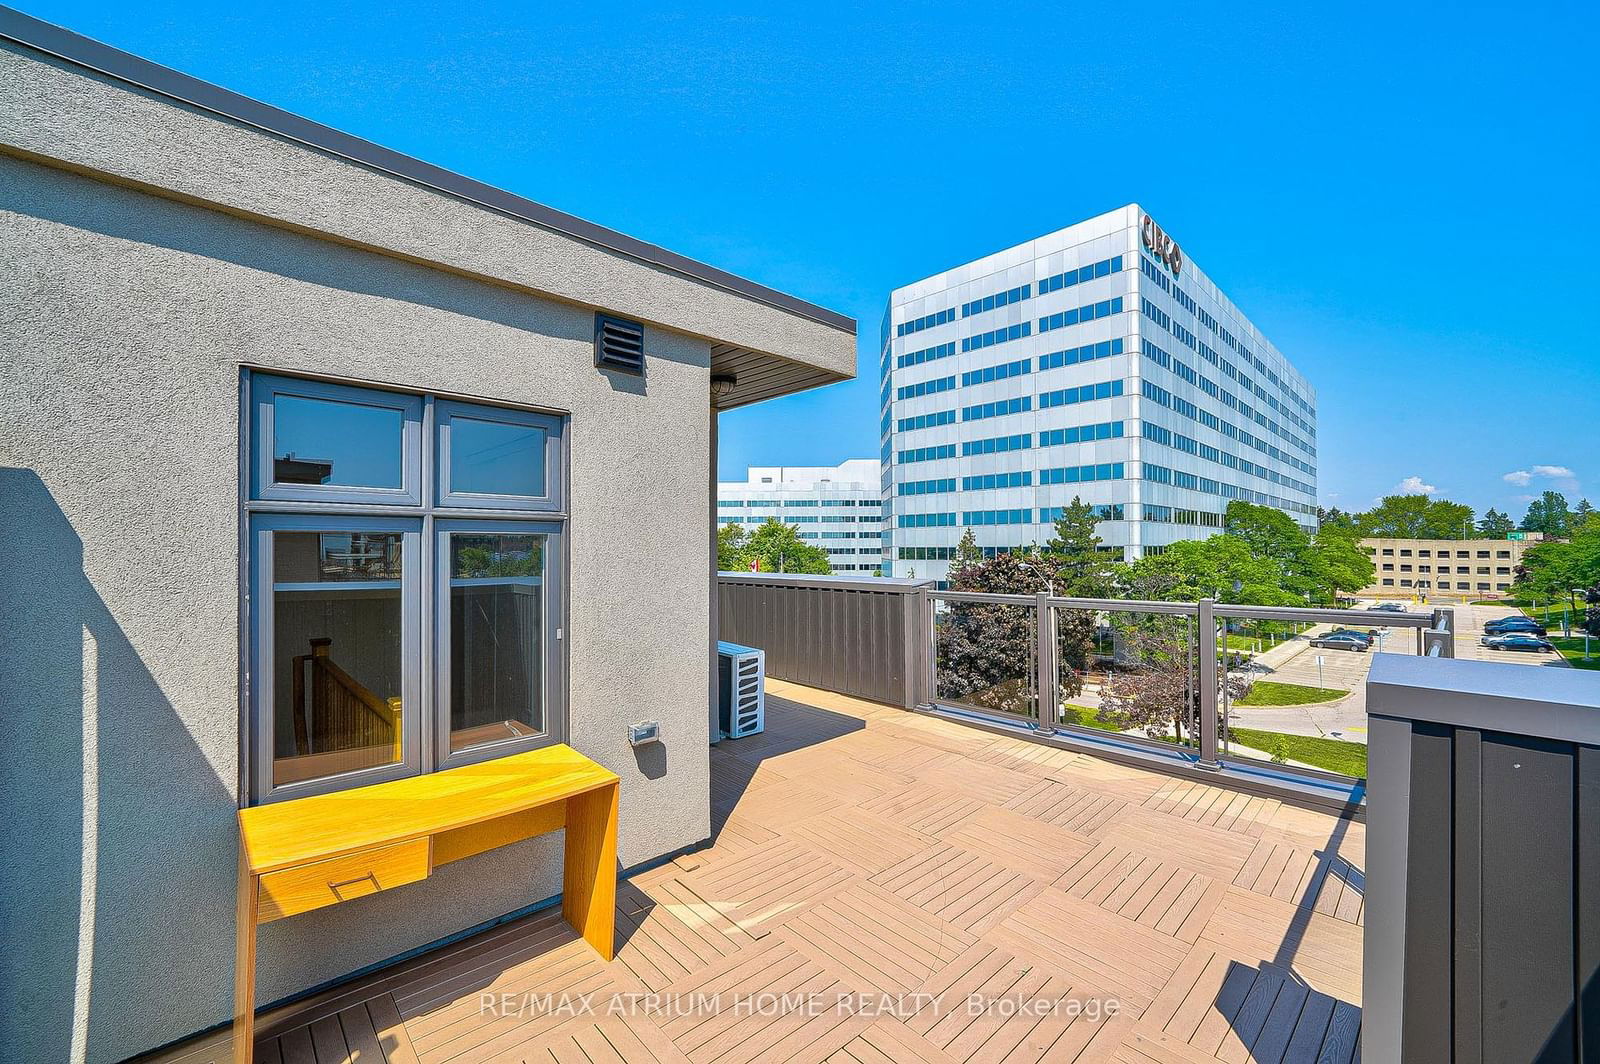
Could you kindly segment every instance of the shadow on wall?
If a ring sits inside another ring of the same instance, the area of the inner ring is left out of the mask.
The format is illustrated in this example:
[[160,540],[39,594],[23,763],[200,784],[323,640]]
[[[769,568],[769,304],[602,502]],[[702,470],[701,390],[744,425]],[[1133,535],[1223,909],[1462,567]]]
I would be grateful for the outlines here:
[[232,891],[217,890],[216,862],[232,871],[236,842],[233,789],[221,781],[85,574],[82,541],[39,477],[29,469],[0,468],[0,729],[0,1013],[0,1060],[50,1061],[115,1060],[210,1023],[226,1011],[231,984],[231,959],[189,950],[191,928],[233,928]]

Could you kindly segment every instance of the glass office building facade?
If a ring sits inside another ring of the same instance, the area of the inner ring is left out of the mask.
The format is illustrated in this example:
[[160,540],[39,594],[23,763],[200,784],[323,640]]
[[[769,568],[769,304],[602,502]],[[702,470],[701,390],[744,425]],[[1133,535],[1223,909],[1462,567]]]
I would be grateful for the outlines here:
[[742,526],[747,534],[753,533],[764,521],[775,520],[796,526],[798,537],[826,551],[835,575],[870,576],[878,572],[882,563],[882,524],[878,483],[878,463],[870,459],[852,459],[832,467],[750,467],[745,482],[720,482],[717,487],[718,524]]
[[1237,499],[1281,508],[1309,530],[1316,527],[1316,396],[1306,380],[1139,205],[1129,205],[894,290],[882,325],[880,365],[881,492],[885,508],[885,575],[945,578],[957,543],[968,527],[987,554],[1046,542],[1056,516],[1076,497],[1098,508],[1101,539],[1128,560],[1219,531],[1227,502]]

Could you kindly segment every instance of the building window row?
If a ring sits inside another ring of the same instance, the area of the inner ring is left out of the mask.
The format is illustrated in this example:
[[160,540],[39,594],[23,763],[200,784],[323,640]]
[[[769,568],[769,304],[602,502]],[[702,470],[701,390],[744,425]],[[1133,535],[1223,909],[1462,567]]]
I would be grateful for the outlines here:
[[1032,472],[1027,470],[967,476],[962,479],[962,488],[966,491],[991,490],[1032,486]]
[[897,368],[904,368],[952,356],[956,353],[956,345],[954,340],[934,346],[900,355],[896,363]]
[[897,553],[898,559],[914,561],[921,560],[930,560],[943,561],[952,560],[955,555],[955,548],[948,546],[937,547],[899,547]]
[[916,513],[899,515],[897,519],[898,528],[953,527],[956,523],[954,512],[946,513]]
[[956,310],[952,308],[947,308],[898,325],[896,333],[897,337],[901,337],[912,334],[956,320]]
[[1044,469],[1040,470],[1040,485],[1046,485],[1082,483],[1124,479],[1124,463],[1102,463],[1087,465]]
[[992,294],[964,304],[961,309],[962,318],[1029,299],[1031,295],[1031,284],[1025,284],[1006,291]]
[[1044,409],[1124,395],[1124,380],[1119,379],[1041,393],[1039,397],[1039,408]]
[[1197,314],[1198,308],[1195,300],[1180,287],[1175,282],[1171,287],[1170,296],[1182,307],[1192,315]]
[[1141,298],[1142,313],[1162,330],[1170,332],[1172,322],[1170,316],[1147,298]]
[[1120,255],[1094,263],[1052,275],[1039,281],[1038,288],[1041,295],[1060,290],[1098,277],[1102,277],[1122,271],[1124,259]]
[[956,457],[956,448],[954,444],[937,445],[911,449],[898,452],[898,462],[903,463],[912,463]]
[[[1097,520],[1115,520],[1119,521],[1124,519],[1124,504],[1118,503],[1110,504],[1096,504],[1091,506],[1092,516]],[[1063,516],[1065,507],[1059,507],[1039,508],[1039,524],[1053,524]]]
[[961,446],[963,456],[969,456],[997,453],[1002,453],[1031,448],[1032,436],[1025,433],[1014,435],[990,438],[963,442]]
[[1123,311],[1123,301],[1121,296],[1059,312],[1039,319],[1039,329],[1041,333],[1111,316]]
[[1031,323],[1023,322],[962,338],[961,347],[963,352],[969,352],[1031,336]]
[[1156,266],[1148,257],[1140,255],[1140,268],[1142,273],[1165,292],[1170,293],[1173,285],[1166,275],[1166,271]]
[[1032,396],[1022,396],[965,407],[962,411],[962,421],[971,421],[1023,412],[1031,410]]
[[1124,349],[1124,342],[1121,337],[1112,340],[1070,348],[1040,356],[1039,372],[1122,354]]
[[953,375],[948,377],[937,378],[902,386],[898,389],[897,396],[901,400],[935,394],[954,389],[956,385],[956,379]]
[[972,526],[991,526],[998,525],[1031,524],[1033,511],[1030,507],[1020,509],[1012,509],[969,511],[963,513],[963,525]]
[[953,424],[957,419],[956,410],[950,409],[898,419],[898,428],[901,432]]
[[941,478],[919,481],[903,482],[897,486],[897,493],[902,496],[913,496],[954,492],[956,488],[956,478]]
[[1001,380],[1028,374],[1031,370],[1031,359],[1025,359],[969,371],[962,374],[962,386],[969,386]]
[[1122,437],[1124,433],[1123,421],[1115,421],[1102,423],[1054,429],[1039,433],[1038,444],[1041,448],[1050,446],[1074,444]]

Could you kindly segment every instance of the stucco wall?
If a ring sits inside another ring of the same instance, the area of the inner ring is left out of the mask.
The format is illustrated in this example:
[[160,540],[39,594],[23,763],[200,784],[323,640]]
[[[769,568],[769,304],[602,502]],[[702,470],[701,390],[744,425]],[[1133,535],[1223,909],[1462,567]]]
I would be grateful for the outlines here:
[[0,42],[0,144],[77,168],[290,227],[310,229],[347,242],[478,276],[495,278],[568,300],[607,308],[630,317],[817,367],[840,379],[855,375],[855,331],[819,322],[678,273],[479,206],[241,123],[229,121],[7,42]]
[[[607,377],[592,366],[592,314],[582,309],[0,155],[0,668],[0,1059],[68,1060],[78,1019],[91,1060],[114,1060],[228,1019],[230,1011],[238,740],[238,531],[239,367],[243,363],[571,410],[570,733],[573,745],[622,775],[620,857],[630,866],[708,835],[706,514],[709,506],[708,343],[679,333],[650,329],[647,380]],[[430,880],[264,927],[259,967],[262,1002],[362,967],[557,892],[559,838],[538,840],[443,867]],[[639,758],[626,744],[625,724],[647,716],[661,719],[665,744]]]

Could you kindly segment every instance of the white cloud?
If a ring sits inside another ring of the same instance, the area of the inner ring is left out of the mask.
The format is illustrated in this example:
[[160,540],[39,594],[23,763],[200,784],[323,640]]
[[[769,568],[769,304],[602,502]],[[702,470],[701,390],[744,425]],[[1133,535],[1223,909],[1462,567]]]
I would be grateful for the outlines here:
[[1555,465],[1537,464],[1526,470],[1517,470],[1503,474],[1502,480],[1510,484],[1525,487],[1535,478],[1568,481],[1575,481],[1575,474],[1569,467]]
[[1390,494],[1405,495],[1432,495],[1438,493],[1438,488],[1431,484],[1425,483],[1421,477],[1413,475],[1406,478],[1396,485]]

